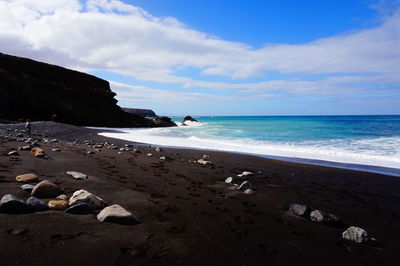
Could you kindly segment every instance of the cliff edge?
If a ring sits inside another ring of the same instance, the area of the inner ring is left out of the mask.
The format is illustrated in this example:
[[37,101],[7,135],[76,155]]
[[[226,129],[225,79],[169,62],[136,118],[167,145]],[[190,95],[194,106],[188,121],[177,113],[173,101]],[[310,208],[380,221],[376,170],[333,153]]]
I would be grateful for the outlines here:
[[30,118],[32,120],[49,120],[54,119],[59,122],[81,126],[128,127],[174,126],[174,124],[167,124],[157,125],[154,121],[132,114],[125,112],[119,107],[108,82],[94,76],[54,65],[35,61],[30,59],[7,55],[0,53],[0,119],[13,120]]

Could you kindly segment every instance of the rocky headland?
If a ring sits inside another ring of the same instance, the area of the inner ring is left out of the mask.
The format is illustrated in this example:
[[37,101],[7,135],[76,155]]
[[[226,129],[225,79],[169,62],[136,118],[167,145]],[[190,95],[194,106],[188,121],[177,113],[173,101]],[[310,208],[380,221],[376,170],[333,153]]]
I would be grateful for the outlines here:
[[123,111],[117,104],[117,100],[114,98],[116,94],[112,91],[108,82],[94,76],[58,66],[35,61],[30,59],[13,56],[0,53],[0,119],[14,121],[28,118],[35,121],[50,120],[81,126],[124,127],[151,127],[176,126],[172,121],[154,121],[141,116]]

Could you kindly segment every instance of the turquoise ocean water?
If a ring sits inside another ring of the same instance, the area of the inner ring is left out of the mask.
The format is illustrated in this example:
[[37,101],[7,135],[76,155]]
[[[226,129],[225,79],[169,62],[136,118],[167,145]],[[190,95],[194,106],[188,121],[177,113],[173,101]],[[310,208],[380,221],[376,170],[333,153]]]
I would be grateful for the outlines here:
[[[252,154],[260,156],[307,163],[363,170],[400,176],[400,115],[390,116],[232,116],[194,117],[201,122],[173,128],[132,129],[119,129],[122,133],[101,133],[104,135],[127,140],[159,145],[227,151]],[[183,117],[173,117],[174,122],[180,122]]]

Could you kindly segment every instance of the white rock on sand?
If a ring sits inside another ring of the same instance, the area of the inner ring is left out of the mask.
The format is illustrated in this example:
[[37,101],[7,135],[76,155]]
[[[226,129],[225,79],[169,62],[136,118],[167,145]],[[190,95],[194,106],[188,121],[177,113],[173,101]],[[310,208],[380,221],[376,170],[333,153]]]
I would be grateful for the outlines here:
[[104,201],[99,197],[85,190],[81,189],[82,190],[75,191],[72,196],[69,200],[69,205],[72,205],[70,206],[80,203],[86,203],[91,207],[99,209],[103,208],[104,204]]
[[84,180],[88,179],[88,176],[87,175],[80,172],[72,171],[67,171],[66,174],[73,177],[75,179],[80,180]]
[[135,224],[139,222],[134,218],[132,214],[119,205],[118,204],[114,204],[103,209],[97,216],[98,221],[102,222],[106,221],[111,222],[123,224]]

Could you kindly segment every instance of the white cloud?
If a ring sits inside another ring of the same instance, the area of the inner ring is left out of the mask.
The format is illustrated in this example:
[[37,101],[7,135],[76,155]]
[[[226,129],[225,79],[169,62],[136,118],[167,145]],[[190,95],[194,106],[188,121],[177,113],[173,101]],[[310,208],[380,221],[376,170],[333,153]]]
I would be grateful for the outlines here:
[[[92,70],[107,70],[133,77],[139,80],[179,84],[185,88],[233,89],[243,93],[256,93],[267,96],[269,91],[282,90],[292,94],[356,93],[371,92],[370,85],[376,85],[377,89],[388,91],[399,90],[400,56],[400,13],[397,8],[378,26],[318,40],[300,45],[272,44],[258,49],[244,43],[226,41],[189,28],[173,18],[157,18],[140,8],[115,0],[89,0],[84,3],[74,0],[2,0],[0,4],[0,51],[7,53],[24,56],[77,69]],[[332,77],[311,80],[303,78],[299,79],[264,81],[255,83],[245,81],[249,78],[262,76],[267,71],[305,75],[326,74]],[[231,82],[212,82],[197,80],[188,76],[178,76],[176,70],[188,67],[197,69],[204,75],[225,76],[231,78]]]

